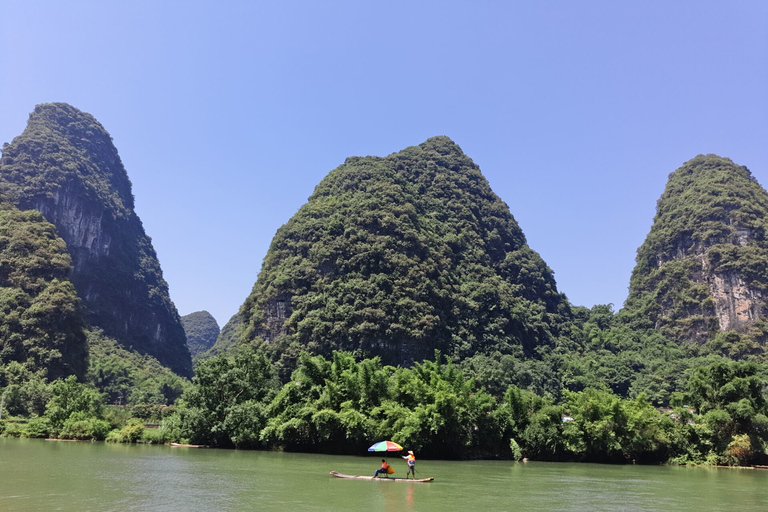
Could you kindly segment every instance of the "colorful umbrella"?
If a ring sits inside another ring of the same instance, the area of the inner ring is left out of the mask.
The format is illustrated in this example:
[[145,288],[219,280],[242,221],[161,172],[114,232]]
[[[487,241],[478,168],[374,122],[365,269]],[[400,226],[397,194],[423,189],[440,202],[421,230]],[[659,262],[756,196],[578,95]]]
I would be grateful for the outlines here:
[[404,449],[398,444],[388,440],[377,443],[368,448],[368,452],[396,452]]

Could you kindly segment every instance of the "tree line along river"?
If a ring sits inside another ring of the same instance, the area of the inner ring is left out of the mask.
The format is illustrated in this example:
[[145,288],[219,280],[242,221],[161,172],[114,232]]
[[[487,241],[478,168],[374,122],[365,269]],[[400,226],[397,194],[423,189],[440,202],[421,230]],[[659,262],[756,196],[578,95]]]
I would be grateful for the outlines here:
[[[255,510],[306,511],[327,510],[442,511],[450,510],[697,511],[736,509],[742,511],[765,510],[768,503],[768,471],[741,469],[706,468],[497,461],[454,461],[418,460],[417,469],[421,475],[435,477],[435,482],[419,484],[335,479],[328,474],[332,469],[349,474],[372,475],[380,463],[379,455],[339,456],[273,452],[178,448],[168,446],[109,444],[97,442],[54,442],[32,439],[0,439],[0,511],[128,511]],[[405,476],[406,463],[396,455],[388,457],[398,476]]]

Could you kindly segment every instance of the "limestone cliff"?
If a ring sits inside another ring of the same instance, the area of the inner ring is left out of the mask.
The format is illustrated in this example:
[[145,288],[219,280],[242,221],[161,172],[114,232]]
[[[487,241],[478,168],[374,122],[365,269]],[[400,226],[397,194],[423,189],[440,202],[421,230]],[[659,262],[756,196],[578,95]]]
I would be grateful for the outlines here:
[[736,331],[759,341],[764,341],[768,300],[768,194],[755,180],[748,169],[737,165],[728,159],[708,155],[696,157],[671,174],[665,190],[658,203],[653,225],[643,245],[639,248],[624,314],[680,340],[703,343],[721,331]]
[[192,376],[191,360],[179,316],[171,300],[152,244],[135,212],[130,180],[108,133],[92,116],[63,103],[38,105],[30,116],[26,130],[10,144],[4,145],[0,168],[0,186],[19,208],[38,210],[53,224],[67,245],[74,267],[71,278],[85,306],[87,323],[102,329],[126,347],[150,354],[181,375]]

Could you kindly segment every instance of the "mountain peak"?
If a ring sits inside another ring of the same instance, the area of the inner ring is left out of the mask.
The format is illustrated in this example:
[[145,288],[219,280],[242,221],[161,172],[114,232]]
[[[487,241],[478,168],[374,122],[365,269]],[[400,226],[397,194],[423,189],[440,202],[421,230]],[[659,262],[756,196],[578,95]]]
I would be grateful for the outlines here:
[[0,186],[20,209],[40,211],[65,242],[73,264],[72,280],[85,306],[87,322],[126,346],[150,354],[180,374],[191,376],[192,366],[181,322],[169,295],[156,254],[135,211],[130,181],[110,136],[94,117],[64,103],[49,103],[36,106],[23,133],[6,146],[0,159]]
[[705,342],[721,331],[736,331],[760,340],[765,336],[759,323],[768,313],[768,302],[763,293],[768,287],[768,277],[763,268],[768,258],[768,194],[755,180],[748,169],[718,155],[698,155],[670,174],[665,190],[657,204],[657,212],[649,234],[637,254],[637,264],[633,272],[625,312],[645,320],[646,326],[658,328],[674,338],[695,342]]
[[[386,363],[405,364],[432,357],[435,348],[460,359],[478,352],[533,353],[536,347],[549,344],[566,298],[558,293],[551,270],[527,244],[508,207],[493,192],[477,167],[449,137],[439,136],[385,157],[353,157],[327,175],[318,185],[306,204],[276,233],[254,288],[241,310],[245,339],[266,343],[267,348],[292,354],[303,348],[328,355],[333,349],[356,350],[381,357]],[[533,318],[542,314],[548,327]]]

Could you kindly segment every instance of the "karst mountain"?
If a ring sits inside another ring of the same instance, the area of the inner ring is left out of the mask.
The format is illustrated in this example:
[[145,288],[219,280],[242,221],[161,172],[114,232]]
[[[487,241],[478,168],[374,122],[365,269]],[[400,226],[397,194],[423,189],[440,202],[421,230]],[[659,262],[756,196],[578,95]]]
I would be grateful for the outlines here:
[[629,295],[623,313],[632,319],[637,327],[655,327],[672,339],[682,342],[704,343],[722,333],[733,333],[735,340],[752,346],[748,350],[759,350],[766,340],[766,316],[768,312],[768,193],[755,179],[747,168],[715,155],[700,155],[670,174],[665,190],[658,201],[656,214],[650,232],[637,253],[637,263],[632,274]]
[[198,357],[213,346],[220,333],[220,328],[214,317],[207,311],[197,311],[181,317],[181,321],[186,334],[188,348],[193,359]]
[[109,134],[94,117],[64,103],[39,104],[30,115],[26,129],[9,144],[4,145],[0,165],[0,188],[5,198],[21,210],[36,210],[55,227],[57,233],[64,241],[72,262],[71,280],[82,302],[87,325],[99,328],[126,348],[153,356],[180,375],[192,376],[192,365],[179,315],[171,300],[156,254],[135,210],[130,180]]
[[[570,305],[557,289],[553,274],[541,257],[527,245],[525,237],[506,204],[494,193],[476,164],[448,137],[439,136],[385,157],[350,157],[320,182],[305,205],[275,234],[252,292],[230,324],[237,326],[237,337],[290,358],[302,350],[323,354],[339,349],[380,356],[386,364],[408,364],[433,357],[436,349],[458,360],[481,352],[534,357],[550,348],[561,327],[570,317]],[[224,327],[229,339],[235,329]]]

